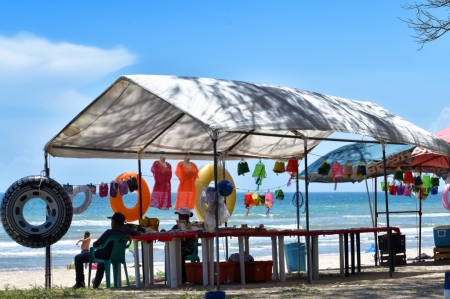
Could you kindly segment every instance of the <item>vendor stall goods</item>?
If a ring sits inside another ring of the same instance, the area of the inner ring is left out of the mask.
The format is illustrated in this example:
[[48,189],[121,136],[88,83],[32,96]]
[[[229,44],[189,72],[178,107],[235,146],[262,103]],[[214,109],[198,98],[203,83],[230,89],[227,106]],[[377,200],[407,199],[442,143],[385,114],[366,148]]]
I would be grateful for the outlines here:
[[281,189],[277,189],[275,192],[275,196],[277,200],[283,200],[285,196],[284,193]]
[[331,169],[331,165],[324,159],[321,165],[318,169],[318,174],[323,176],[325,178],[329,173]]
[[364,163],[360,162],[357,167],[356,176],[359,178],[361,178],[367,175],[366,169],[366,165]]
[[109,192],[108,188],[108,184],[104,183],[101,183],[99,187],[99,194],[100,198],[102,198],[107,197]]
[[177,210],[182,207],[186,207],[192,210],[194,209],[196,193],[195,185],[195,181],[198,177],[198,173],[199,171],[196,165],[191,161],[191,168],[187,167],[182,161],[177,164],[175,174],[179,179],[180,181],[177,192],[177,198],[174,209]]
[[248,164],[243,158],[238,164],[238,175],[243,175],[244,177],[244,174],[250,172]]
[[344,165],[343,172],[343,177],[347,179],[349,179],[353,174],[353,170],[352,165],[348,162]]
[[278,175],[279,173],[283,173],[287,170],[285,170],[285,165],[284,161],[280,160],[281,161],[276,161],[274,166],[273,171]]
[[259,191],[259,186],[261,186],[263,179],[267,177],[267,175],[265,171],[265,166],[260,160],[256,165],[252,177],[256,178],[255,179],[255,182],[257,186],[257,190]]
[[150,207],[153,207],[162,210],[166,210],[170,209],[172,205],[171,200],[171,187],[172,169],[170,163],[166,162],[166,166],[162,165],[159,161],[155,161],[151,168],[155,181],[152,195],[150,203]]
[[400,166],[394,171],[394,179],[400,182],[404,180],[403,173],[403,172]]
[[334,190],[336,190],[337,186],[337,179],[344,176],[342,169],[341,164],[337,162],[336,161],[333,165],[331,170],[332,176],[333,181],[335,181],[335,186]]

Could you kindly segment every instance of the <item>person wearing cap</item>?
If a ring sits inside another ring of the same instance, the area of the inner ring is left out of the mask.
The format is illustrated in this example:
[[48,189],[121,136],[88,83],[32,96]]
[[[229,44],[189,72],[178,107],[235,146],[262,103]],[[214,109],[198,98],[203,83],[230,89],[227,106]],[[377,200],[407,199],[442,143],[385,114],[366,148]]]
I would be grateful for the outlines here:
[[[182,264],[182,284],[186,283],[186,275],[185,256],[192,254],[194,250],[194,246],[196,242],[196,238],[186,238],[181,240],[181,244]],[[188,223],[190,222],[189,220],[193,215],[193,213],[187,207],[183,207],[174,213],[178,215],[178,220],[184,220]],[[171,229],[178,229],[178,225],[176,225]]]
[[[93,248],[98,247],[103,244],[108,237],[112,235],[129,235],[136,236],[141,234],[128,226],[124,226],[125,222],[125,216],[118,212],[111,217],[106,217],[111,220],[111,229],[106,230],[100,237],[98,240],[93,243]],[[74,260],[76,275],[76,283],[73,288],[85,288],[84,276],[83,263],[89,263],[89,252],[86,252],[76,255]],[[114,242],[110,242],[105,248],[101,249],[95,251],[95,258],[107,260],[110,258],[114,244]],[[98,263],[95,277],[92,282],[94,288],[98,288],[103,278],[105,269],[104,263]]]

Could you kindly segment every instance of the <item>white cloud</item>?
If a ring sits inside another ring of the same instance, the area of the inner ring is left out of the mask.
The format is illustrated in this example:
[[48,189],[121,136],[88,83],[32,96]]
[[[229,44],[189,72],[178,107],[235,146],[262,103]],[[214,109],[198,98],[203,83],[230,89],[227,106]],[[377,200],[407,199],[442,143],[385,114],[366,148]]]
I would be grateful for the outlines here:
[[445,107],[441,112],[437,120],[431,123],[429,131],[432,133],[435,133],[449,126],[450,126],[450,109],[449,107]]
[[117,47],[113,49],[101,49],[97,47],[72,44],[67,42],[53,42],[43,38],[37,37],[29,33],[21,33],[13,37],[0,36],[0,78],[19,79],[25,77],[53,77],[63,78],[86,77],[91,79],[98,78],[132,64],[136,63],[136,56],[123,47]]

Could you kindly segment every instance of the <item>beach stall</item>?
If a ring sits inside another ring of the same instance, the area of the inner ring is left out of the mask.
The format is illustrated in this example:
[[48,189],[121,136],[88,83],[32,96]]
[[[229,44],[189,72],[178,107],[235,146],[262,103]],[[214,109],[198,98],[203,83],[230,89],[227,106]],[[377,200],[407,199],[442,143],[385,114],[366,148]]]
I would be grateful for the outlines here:
[[[46,171],[40,178],[41,187],[58,184],[51,179],[47,161],[47,155],[64,158],[137,159],[139,171],[136,175],[140,187],[143,183],[140,163],[141,159],[158,159],[162,151],[171,159],[182,159],[188,152],[193,160],[205,160],[214,161],[214,185],[217,191],[217,166],[219,153],[225,156],[225,160],[256,159],[286,159],[305,160],[305,176],[309,177],[306,155],[322,141],[356,142],[356,140],[327,138],[334,132],[354,133],[374,138],[363,142],[369,144],[381,144],[384,162],[386,161],[385,146],[393,143],[424,147],[446,156],[450,154],[448,143],[375,104],[368,102],[360,102],[298,89],[236,81],[186,77],[149,75],[132,75],[120,77],[71,121],[45,145]],[[72,214],[69,210],[62,216],[56,207],[49,215],[49,220],[40,228],[28,227],[28,234],[32,239],[33,229],[50,230],[61,219],[70,225]],[[306,199],[306,248],[310,248],[308,197],[308,186],[305,181]],[[10,202],[18,201],[21,190],[15,183],[16,197],[9,188],[5,195]],[[218,208],[216,208],[215,246],[217,256],[219,256]],[[12,211],[7,204],[2,204],[2,224],[7,225],[6,218]],[[42,243],[41,247],[47,247],[60,239],[63,234],[51,238]],[[388,196],[386,191],[387,232],[390,240]],[[57,203],[71,201],[63,194],[53,197]],[[220,265],[217,259],[217,289],[220,289]],[[307,265],[309,283],[311,275],[311,259],[308,254]],[[139,200],[139,217],[143,216],[142,200]],[[50,273],[50,258],[48,254],[46,270]],[[392,277],[393,264],[389,270]],[[51,204],[43,195],[43,200]],[[20,230],[21,225],[14,228]]]

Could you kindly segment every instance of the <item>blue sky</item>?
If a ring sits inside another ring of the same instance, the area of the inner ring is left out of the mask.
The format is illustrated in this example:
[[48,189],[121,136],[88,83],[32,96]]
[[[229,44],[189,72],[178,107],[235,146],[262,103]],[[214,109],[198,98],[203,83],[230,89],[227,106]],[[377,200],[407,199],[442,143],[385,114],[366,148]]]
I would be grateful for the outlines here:
[[[14,181],[27,175],[38,174],[43,168],[43,146],[51,138],[80,111],[122,74],[154,74],[190,76],[237,80],[293,87],[356,100],[374,102],[426,130],[435,132],[450,125],[449,85],[448,80],[450,35],[428,44],[421,52],[410,36],[414,32],[397,18],[414,17],[414,13],[400,8],[406,1],[389,0],[376,2],[358,1],[114,1],[103,2],[89,1],[4,2],[0,14],[0,145],[0,192],[4,192]],[[61,183],[83,184],[109,181],[125,171],[137,171],[137,162],[124,160],[84,160],[51,158],[51,176]],[[250,176],[236,177],[236,163],[229,162],[228,167],[238,187],[253,189],[255,185]],[[285,185],[288,179],[287,175],[276,175],[269,171],[269,177],[264,182],[263,188]],[[320,155],[345,144],[325,142],[312,152]],[[365,191],[364,184],[340,184],[337,191]],[[333,191],[333,185],[312,184],[311,191]],[[144,174],[148,174],[152,161],[143,161]],[[359,136],[334,133],[334,137],[363,138]],[[274,162],[266,161],[267,168],[272,169]],[[310,164],[315,160],[316,156],[309,156]],[[199,167],[206,162],[197,161]],[[174,180],[173,191],[178,186]],[[258,161],[250,161],[251,167]],[[292,186],[285,191],[294,191]]]

